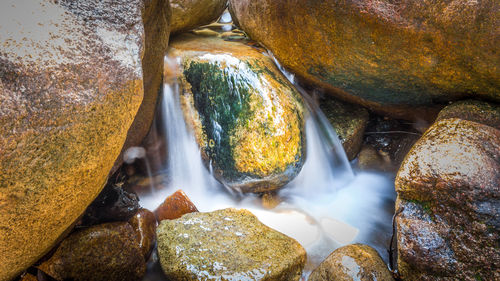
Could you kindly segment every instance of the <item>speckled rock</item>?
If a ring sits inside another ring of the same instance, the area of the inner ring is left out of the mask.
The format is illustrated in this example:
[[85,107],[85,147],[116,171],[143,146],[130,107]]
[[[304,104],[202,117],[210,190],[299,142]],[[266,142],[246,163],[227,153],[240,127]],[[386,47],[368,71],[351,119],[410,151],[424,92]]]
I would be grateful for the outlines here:
[[404,280],[500,280],[500,253],[499,249],[500,229],[500,130],[474,122],[452,118],[436,122],[414,146],[405,159],[398,173],[395,184],[398,197],[396,209],[402,211],[397,218],[398,256],[398,266]]
[[97,225],[74,233],[64,240],[50,259],[42,263],[39,268],[50,276],[59,280],[67,279],[74,280],[93,280],[97,281],[106,280],[112,281],[137,280],[141,280],[145,273],[146,267],[145,261],[136,239],[136,235],[131,225],[125,222],[119,222]]
[[215,37],[199,36],[187,34],[176,38],[171,42],[169,55],[181,57],[183,72],[181,79],[181,102],[186,119],[193,128],[206,165],[212,165],[216,178],[227,186],[242,192],[262,192],[280,188],[295,177],[301,169],[305,158],[304,105],[299,93],[278,70],[269,57],[262,54],[262,50],[251,47],[241,42],[231,42]]
[[380,256],[375,249],[369,246],[361,244],[353,244],[338,249],[331,253],[310,275],[308,281],[352,281],[356,280],[363,281],[393,281],[394,279]]
[[167,277],[173,280],[222,280],[266,280],[272,281],[277,280],[290,281],[299,280],[306,260],[306,254],[304,248],[295,240],[262,224],[253,214],[246,210],[226,209],[207,213],[196,213],[186,214],[181,219],[161,221],[157,231],[158,239],[158,249],[161,265]]
[[144,45],[144,29],[141,17],[142,1],[137,0],[127,1],[55,1],[33,0],[21,1],[8,0],[0,2],[0,42],[1,46],[0,63],[0,254],[0,280],[10,279],[41,257],[84,211],[103,187],[109,172],[124,143],[127,132],[141,103],[143,95],[143,83],[141,61]]
[[176,33],[193,29],[200,26],[208,24],[216,20],[223,12],[227,6],[227,0],[170,0],[171,12],[172,10],[171,28],[172,32]]
[[157,222],[154,214],[150,211],[146,209],[142,208],[129,220],[129,223],[133,228],[136,234],[138,244],[144,257],[147,262],[151,254],[156,242],[156,230]]
[[394,171],[398,169],[396,168],[395,170],[389,157],[380,153],[373,147],[369,145],[364,145],[361,149],[358,156],[357,161],[357,165],[361,170],[370,171],[385,171],[383,172]]
[[230,10],[240,27],[253,39],[260,42],[270,50],[285,67],[310,82],[329,90],[337,96],[398,117],[423,118],[426,114],[423,108],[434,103],[460,99],[464,97],[482,97],[500,101],[500,73],[498,69],[500,37],[498,26],[499,0],[473,1],[383,1],[361,0],[332,1],[286,0],[230,0]]
[[500,105],[494,103],[490,103],[482,101],[472,100],[467,100],[456,102],[448,106],[441,110],[436,120],[441,120],[451,118],[459,118],[459,119],[472,121],[490,126],[500,130]]
[[333,127],[340,138],[348,159],[353,160],[360,150],[363,138],[363,135],[369,118],[369,114],[367,110],[361,107],[351,104],[343,102],[330,98],[322,98],[319,104],[321,109]]

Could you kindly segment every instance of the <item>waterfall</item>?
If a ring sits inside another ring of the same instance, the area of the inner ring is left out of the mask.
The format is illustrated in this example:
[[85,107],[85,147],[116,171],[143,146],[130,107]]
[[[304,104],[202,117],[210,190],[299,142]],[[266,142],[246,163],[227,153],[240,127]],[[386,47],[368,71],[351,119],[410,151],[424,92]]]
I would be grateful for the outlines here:
[[[183,189],[200,211],[211,211],[227,207],[246,208],[256,215],[263,223],[294,238],[305,247],[308,254],[308,262],[304,272],[305,276],[335,249],[346,244],[358,242],[365,243],[374,247],[383,255],[391,230],[391,222],[394,193],[393,182],[385,175],[353,172],[340,142],[333,128],[320,110],[303,90],[299,88],[306,100],[308,112],[305,124],[307,149],[306,160],[302,169],[297,177],[279,191],[279,195],[284,201],[272,210],[263,209],[257,195],[247,194],[242,197],[231,194],[215,179],[204,165],[194,136],[186,124],[179,100],[179,86],[176,78],[166,77],[164,87],[161,110],[166,132],[168,149],[168,161],[165,173],[166,187],[158,190],[153,194],[140,195],[140,202],[143,207],[153,210],[169,195],[179,189]],[[172,65],[177,63],[174,59],[166,57],[166,63]],[[382,233],[382,237],[373,237],[374,233]],[[285,72],[288,77],[293,83],[293,76]]]

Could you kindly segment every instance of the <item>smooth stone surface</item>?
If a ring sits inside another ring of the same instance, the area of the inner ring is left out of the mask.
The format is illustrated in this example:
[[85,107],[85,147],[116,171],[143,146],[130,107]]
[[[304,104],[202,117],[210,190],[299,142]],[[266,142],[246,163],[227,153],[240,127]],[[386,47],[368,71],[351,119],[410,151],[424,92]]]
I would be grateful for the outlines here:
[[456,102],[448,106],[441,110],[436,120],[441,120],[451,118],[459,118],[459,119],[472,121],[493,127],[500,130],[500,105],[498,104],[481,101],[473,100],[467,100],[463,101]]
[[179,218],[185,214],[194,212],[198,212],[198,210],[194,204],[182,190],[178,190],[166,198],[164,202],[155,210],[155,214],[158,221],[175,219]]
[[393,1],[349,0],[344,1],[276,0],[230,0],[229,8],[235,22],[253,39],[261,43],[273,53],[284,67],[311,83],[327,89],[337,96],[400,118],[433,118],[426,108],[438,102],[444,102],[470,97],[480,97],[500,101],[500,73],[498,69],[500,37],[498,26],[498,14],[500,2],[496,0],[474,1]]
[[340,138],[344,149],[349,160],[353,160],[357,155],[360,150],[363,139],[365,129],[367,125],[369,117],[369,114],[367,110],[359,106],[339,101],[332,98],[327,97],[320,100],[319,103],[320,108],[323,112],[333,127]]
[[311,274],[308,279],[308,281],[393,281],[394,279],[380,256],[376,250],[369,246],[361,244],[352,244],[340,248],[331,253]]
[[190,30],[203,25],[211,23],[220,17],[227,6],[227,0],[170,0],[170,5],[172,13],[171,26],[172,33],[177,33]]
[[59,280],[67,279],[74,280],[93,280],[97,281],[106,280],[112,281],[141,280],[144,275],[146,270],[146,266],[144,258],[138,244],[136,235],[131,225],[125,222],[118,222],[98,225],[74,233],[64,240],[50,259],[42,263],[39,268],[50,276]]
[[278,189],[294,178],[302,167],[305,157],[304,106],[302,98],[299,93],[278,70],[271,58],[262,54],[264,50],[251,47],[242,42],[225,41],[218,37],[184,34],[173,39],[170,46],[169,55],[179,57],[183,71],[180,81],[181,103],[187,122],[193,129],[207,167],[212,167],[216,178],[225,185],[238,191],[247,192],[263,192]]
[[181,219],[161,221],[157,231],[158,239],[158,251],[162,267],[167,277],[176,280],[273,280],[294,281],[299,280],[306,260],[306,253],[303,247],[295,240],[262,224],[253,214],[246,210],[225,209],[207,213],[196,213],[186,214]]
[[499,249],[500,228],[500,130],[474,122],[452,118],[436,122],[414,146],[405,159],[397,175],[395,183],[398,196],[396,210],[403,210],[396,218],[398,243],[398,268],[404,280],[500,280],[500,253]]
[[11,279],[45,254],[97,196],[105,184],[108,174],[124,143],[127,132],[143,99],[143,82],[141,60],[144,47],[144,29],[141,16],[142,2],[137,0],[127,1],[54,1],[32,0],[20,1],[6,0],[0,2],[0,43],[1,47],[0,60],[0,280]]
[[138,244],[145,259],[146,262],[151,255],[155,245],[156,241],[156,230],[157,222],[154,213],[146,209],[142,208],[128,221],[133,228],[136,234]]

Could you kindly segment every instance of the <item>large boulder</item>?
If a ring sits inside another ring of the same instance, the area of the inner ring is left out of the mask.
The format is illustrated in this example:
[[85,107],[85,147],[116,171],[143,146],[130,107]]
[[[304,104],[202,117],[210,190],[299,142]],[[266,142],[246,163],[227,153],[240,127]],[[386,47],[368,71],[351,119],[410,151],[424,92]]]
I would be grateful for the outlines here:
[[398,266],[404,280],[500,280],[500,249],[500,130],[479,123],[453,118],[437,121],[414,146],[405,159],[398,173],[395,184],[398,195],[396,210],[401,213],[397,216],[398,258]]
[[241,280],[298,281],[301,277],[302,270],[306,260],[306,253],[303,247],[295,240],[262,224],[253,214],[246,210],[225,209],[207,213],[189,213],[178,219],[162,221],[157,229],[158,243],[158,252],[163,270],[168,278],[172,280]]
[[172,13],[171,24],[171,30],[173,33],[177,33],[190,30],[200,26],[208,24],[216,20],[223,12],[227,6],[227,0],[170,0],[170,4]]
[[338,96],[398,117],[421,118],[426,114],[421,108],[439,102],[454,100],[469,96],[482,97],[500,101],[500,74],[498,70],[500,36],[498,17],[500,2],[496,0],[472,1],[389,1],[353,0],[340,1],[276,0],[229,0],[232,17],[252,39],[260,42],[273,53],[284,66],[311,83],[329,90]]
[[394,280],[386,265],[376,250],[369,246],[361,244],[352,244],[340,248],[331,253],[311,274],[308,279],[308,281],[328,281],[332,280],[339,281],[350,281],[354,280],[367,281],[392,281]]
[[181,103],[188,123],[192,126],[206,164],[212,166],[216,177],[225,185],[242,192],[261,192],[277,189],[293,179],[299,172],[305,159],[304,104],[299,93],[278,70],[271,59],[256,49],[239,42],[225,41],[216,36],[198,36],[186,34],[171,41],[169,55],[180,58],[183,71],[180,78],[181,94]]
[[0,54],[0,274],[0,280],[8,280],[39,259],[76,220],[102,189],[110,170],[124,143],[127,132],[137,112],[143,97],[143,73],[141,63],[144,47],[144,26],[141,17],[146,8],[140,0],[124,1],[50,1],[36,0],[20,1],[9,0],[0,2],[0,40],[2,47]]

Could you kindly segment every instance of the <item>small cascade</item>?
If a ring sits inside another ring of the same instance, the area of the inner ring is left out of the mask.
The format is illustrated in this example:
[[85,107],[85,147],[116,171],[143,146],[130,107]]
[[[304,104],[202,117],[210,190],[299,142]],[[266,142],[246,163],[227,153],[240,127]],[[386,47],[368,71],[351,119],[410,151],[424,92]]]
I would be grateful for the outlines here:
[[[338,247],[355,242],[365,243],[374,247],[384,254],[390,236],[394,192],[392,180],[385,175],[353,172],[338,137],[326,118],[310,97],[302,90],[309,111],[306,120],[307,155],[304,165],[298,176],[278,192],[278,196],[282,201],[276,208],[269,210],[262,207],[261,201],[257,195],[249,194],[242,196],[235,196],[229,192],[215,179],[204,165],[194,136],[186,124],[179,99],[179,85],[176,78],[166,77],[161,108],[165,126],[168,150],[168,161],[164,175],[165,188],[157,190],[155,194],[139,194],[141,206],[153,210],[162,203],[165,198],[177,190],[182,189],[190,198],[200,211],[211,211],[228,207],[243,208],[250,210],[265,224],[295,239],[302,244],[308,253],[308,261],[303,276],[308,275],[312,269]],[[178,64],[173,58],[165,58],[167,64]],[[285,72],[289,79],[293,80],[293,76]]]

